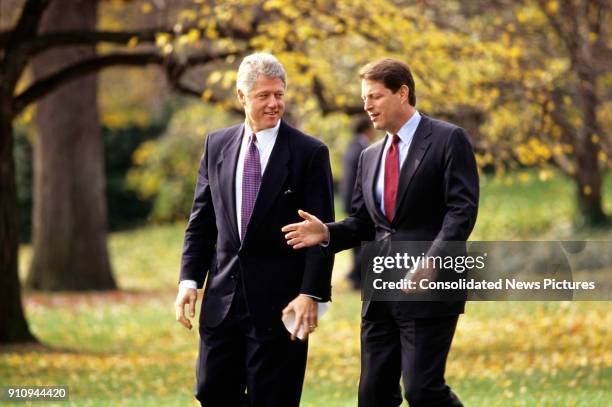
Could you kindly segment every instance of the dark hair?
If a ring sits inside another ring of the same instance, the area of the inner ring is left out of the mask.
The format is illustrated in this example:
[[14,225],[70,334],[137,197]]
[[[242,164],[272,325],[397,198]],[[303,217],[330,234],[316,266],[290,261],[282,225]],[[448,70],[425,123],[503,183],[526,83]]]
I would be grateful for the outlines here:
[[382,82],[384,85],[394,93],[398,91],[401,86],[406,85],[409,90],[409,105],[416,106],[415,83],[409,67],[403,62],[389,58],[386,58],[381,60],[367,64],[360,71],[360,78]]
[[372,128],[371,120],[367,117],[362,117],[354,123],[354,134],[361,134],[365,132],[369,129]]

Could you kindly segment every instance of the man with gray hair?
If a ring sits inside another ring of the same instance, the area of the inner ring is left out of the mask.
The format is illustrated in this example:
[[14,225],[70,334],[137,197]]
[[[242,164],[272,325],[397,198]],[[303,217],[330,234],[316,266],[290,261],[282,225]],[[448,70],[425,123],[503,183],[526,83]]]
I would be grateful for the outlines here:
[[[285,244],[281,226],[298,220],[297,211],[301,207],[329,222],[334,220],[332,182],[328,148],[321,142],[295,129],[281,119],[287,80],[284,68],[273,55],[257,52],[244,58],[238,70],[237,96],[245,112],[245,122],[207,135],[199,170],[193,204],[184,240],[178,293],[175,304],[177,321],[190,330],[192,325],[188,317],[194,318],[197,290],[205,285],[199,320],[200,345],[196,369],[195,397],[206,407],[257,406],[298,407],[300,399],[307,357],[307,337],[317,326],[317,302],[330,300],[333,259],[324,255],[319,247],[296,252]],[[291,314],[296,322],[291,333],[285,329],[280,317]],[[304,341],[296,340],[299,330],[304,333]]]

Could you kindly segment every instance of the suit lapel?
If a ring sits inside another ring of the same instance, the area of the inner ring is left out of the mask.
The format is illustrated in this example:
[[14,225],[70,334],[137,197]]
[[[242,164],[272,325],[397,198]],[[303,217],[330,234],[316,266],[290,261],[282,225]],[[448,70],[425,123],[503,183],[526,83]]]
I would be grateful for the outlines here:
[[378,173],[386,140],[386,137],[385,137],[372,147],[372,153],[364,158],[368,157],[368,162],[364,162],[364,167],[363,171],[365,171],[362,192],[367,203],[370,208],[373,208],[378,223],[388,224],[388,221],[381,211],[379,206],[376,201],[375,196],[377,175]]
[[401,168],[397,195],[395,205],[395,221],[401,217],[400,207],[405,197],[409,185],[414,175],[422,161],[431,143],[430,137],[431,133],[431,121],[423,114],[416,130],[409,148],[408,154]]
[[241,141],[244,129],[244,124],[236,127],[234,131],[230,132],[228,136],[231,139],[221,153],[217,166],[219,177],[219,188],[224,205],[226,220],[231,229],[236,242],[240,242],[237,226],[236,201],[235,196],[235,188],[236,170]]
[[287,165],[291,157],[289,146],[290,129],[282,120],[278,134],[264,173],[262,177],[262,182],[256,198],[255,204],[246,232],[246,236],[243,237],[243,243],[265,218],[265,216],[277,198],[283,186],[288,175]]

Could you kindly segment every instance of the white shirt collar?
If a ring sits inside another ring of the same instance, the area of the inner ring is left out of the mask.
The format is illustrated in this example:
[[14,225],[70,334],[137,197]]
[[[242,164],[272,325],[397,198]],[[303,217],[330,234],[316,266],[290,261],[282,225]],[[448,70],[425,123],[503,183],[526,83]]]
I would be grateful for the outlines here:
[[[397,134],[402,142],[406,144],[410,144],[412,138],[417,128],[421,118],[420,114],[416,109],[414,113],[411,117],[400,129]],[[386,133],[391,137],[394,135],[388,132]]]
[[[273,127],[261,130],[256,133],[257,139],[257,143],[260,147],[264,148],[271,143],[273,144],[277,137],[280,126],[281,120],[279,119],[276,125]],[[243,137],[244,137],[248,140],[253,132],[252,131],[248,123],[245,120],[245,129]]]

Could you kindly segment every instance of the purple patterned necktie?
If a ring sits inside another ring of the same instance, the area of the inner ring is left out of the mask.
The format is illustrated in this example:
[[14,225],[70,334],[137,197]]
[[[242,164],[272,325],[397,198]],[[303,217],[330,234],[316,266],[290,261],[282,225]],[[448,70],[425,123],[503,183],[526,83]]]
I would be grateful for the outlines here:
[[261,184],[261,166],[259,152],[256,145],[257,140],[254,132],[250,138],[244,163],[242,182],[241,224],[241,238],[244,239],[246,231],[255,203],[258,191]]

